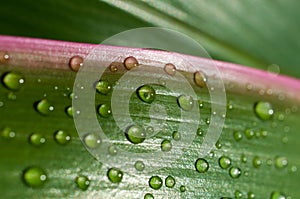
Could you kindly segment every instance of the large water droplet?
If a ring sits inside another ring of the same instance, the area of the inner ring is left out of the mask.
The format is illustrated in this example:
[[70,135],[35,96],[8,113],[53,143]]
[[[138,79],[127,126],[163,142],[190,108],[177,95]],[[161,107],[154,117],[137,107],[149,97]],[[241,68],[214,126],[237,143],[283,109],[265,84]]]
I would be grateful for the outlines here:
[[138,144],[143,142],[145,140],[146,136],[146,134],[143,128],[139,126],[135,125],[131,125],[133,126],[130,126],[127,130],[125,134],[128,141],[129,141],[134,144]]
[[127,70],[130,70],[135,67],[139,65],[139,64],[136,58],[132,56],[127,57],[124,61],[124,65]]
[[222,169],[226,169],[230,167],[231,165],[231,159],[230,158],[226,156],[223,156],[219,158],[219,165]]
[[141,161],[136,161],[134,165],[135,169],[138,171],[143,171],[145,167],[145,164]]
[[149,185],[152,189],[157,190],[161,188],[163,183],[162,179],[158,176],[152,176],[149,180]]
[[86,134],[83,139],[84,142],[87,147],[91,149],[94,149],[100,146],[101,142],[101,140],[99,136],[93,133],[88,133],[90,134]]
[[101,81],[97,82],[96,87],[97,92],[98,92],[105,95],[109,93],[110,91],[111,93],[112,88],[111,84],[107,81],[103,80],[99,80]]
[[107,104],[102,104],[98,107],[98,111],[99,115],[106,118],[110,116],[111,114],[111,107]]
[[271,104],[269,102],[265,102],[262,101],[255,103],[254,107],[254,111],[255,113],[259,118],[263,120],[267,120],[271,119],[274,113],[274,111]]
[[110,168],[107,173],[107,176],[109,180],[113,183],[120,183],[122,180],[123,176],[123,172],[120,170],[116,168]]
[[156,96],[155,90],[150,86],[148,85],[144,85],[140,87],[139,87],[136,92],[137,92],[138,97],[143,101],[147,103],[152,103],[154,100]]
[[90,181],[88,177],[83,175],[79,175],[81,176],[77,176],[75,180],[76,183],[78,188],[80,188],[82,190],[87,190],[90,184]]
[[80,67],[84,66],[83,65],[83,58],[80,56],[74,56],[70,59],[69,64],[69,66],[72,70],[76,72],[79,71]]
[[200,173],[204,173],[208,171],[209,167],[209,166],[208,162],[204,159],[202,158],[200,158],[196,160],[195,165],[196,170]]
[[239,178],[241,174],[241,172],[240,168],[235,167],[231,167],[229,171],[229,174],[232,178],[236,179],[234,178]]
[[190,111],[193,108],[194,102],[193,98],[190,96],[182,95],[177,98],[177,102],[180,108],[186,111]]
[[171,176],[169,176],[165,179],[165,183],[166,187],[171,188],[173,188],[174,187],[176,183],[175,179]]
[[161,144],[161,149],[162,151],[167,152],[171,150],[172,148],[172,144],[170,140],[166,140],[166,139],[162,141]]
[[39,113],[43,115],[47,115],[51,113],[54,109],[54,105],[53,107],[52,104],[46,99],[42,99],[41,101],[37,102],[35,108],[36,106],[36,109]]
[[173,64],[169,63],[167,63],[166,65],[165,63],[164,69],[167,74],[173,76],[176,74],[176,68]]
[[3,76],[2,81],[5,87],[11,90],[17,90],[22,89],[20,88],[24,85],[25,81],[24,77],[20,74],[12,72],[9,72],[7,73]]
[[63,144],[62,145],[69,143],[71,140],[71,139],[70,135],[66,132],[62,130],[57,130],[59,131],[55,132],[54,137],[55,141],[59,144]]
[[194,73],[194,81],[196,85],[202,88],[203,87],[205,87],[207,80],[207,79],[204,73],[200,71],[198,71]]
[[30,135],[29,140],[30,144],[34,145],[35,146],[40,146],[44,144],[45,144],[46,140],[46,139],[43,135],[36,133],[34,133]]
[[31,187],[40,187],[45,184],[45,183],[47,179],[47,175],[43,168],[33,166],[31,167],[30,167],[25,170],[24,170],[22,178],[26,185],[30,186]]

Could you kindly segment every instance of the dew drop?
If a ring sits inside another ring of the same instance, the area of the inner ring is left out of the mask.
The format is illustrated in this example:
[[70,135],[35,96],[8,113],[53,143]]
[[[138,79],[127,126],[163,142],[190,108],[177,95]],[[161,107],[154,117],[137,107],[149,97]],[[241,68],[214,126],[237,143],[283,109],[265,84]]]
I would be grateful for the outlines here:
[[81,66],[82,68],[83,64],[83,58],[80,56],[75,56],[71,57],[69,61],[69,65],[70,69],[76,72],[78,72]]
[[87,147],[91,149],[94,149],[100,146],[101,142],[102,142],[99,136],[93,133],[89,133],[85,135],[83,139],[84,142]]
[[197,131],[197,135],[199,136],[203,136],[204,134],[203,130],[200,128],[198,128]]
[[40,187],[45,184],[46,180],[47,180],[47,176],[46,172],[42,168],[34,166],[32,166],[23,171],[23,173],[22,178],[26,185],[29,185],[27,186],[32,187],[37,188],[35,187]]
[[41,114],[44,115],[48,115],[54,110],[54,106],[52,106],[52,105],[47,99],[43,99],[36,103],[36,107],[35,105],[37,111]]
[[235,198],[238,199],[243,197],[243,195],[241,191],[237,190],[235,192]]
[[66,132],[62,130],[57,130],[59,131],[55,132],[54,137],[55,141],[59,144],[63,145],[68,143],[72,140],[71,139],[70,135]]
[[171,176],[169,176],[165,179],[165,183],[166,187],[171,188],[173,188],[174,187],[176,183],[175,179]]
[[255,194],[252,192],[248,192],[247,196],[248,194],[248,199],[254,199],[255,198]]
[[101,104],[98,108],[98,114],[101,116],[106,118],[110,116],[111,114],[111,107],[109,105],[105,104]]
[[240,168],[235,167],[231,167],[229,170],[229,175],[233,178],[235,179],[240,177],[241,173],[241,172]]
[[246,129],[244,133],[247,139],[252,139],[253,138],[255,133],[254,132],[252,129]]
[[72,106],[68,106],[65,110],[66,113],[69,117],[73,117],[73,107]]
[[172,144],[170,140],[166,140],[166,139],[162,141],[161,144],[161,149],[162,151],[167,152],[171,150],[172,148]]
[[177,98],[177,102],[180,108],[184,110],[185,111],[189,111],[193,108],[194,102],[192,97],[190,96],[182,95]]
[[275,164],[276,168],[281,169],[282,169],[288,166],[288,159],[285,157],[284,157],[279,156],[275,158]]
[[204,73],[200,71],[198,71],[194,73],[194,81],[196,85],[202,88],[203,87],[206,85],[207,79]]
[[217,141],[215,145],[217,149],[221,149],[222,147],[222,143],[219,141]]
[[202,158],[200,158],[196,160],[195,165],[196,170],[200,173],[204,173],[208,171],[209,167],[209,166],[208,162],[204,159]]
[[247,162],[247,158],[246,155],[242,154],[240,158],[240,159],[242,163],[246,163]]
[[108,147],[108,151],[110,155],[116,155],[117,154],[117,150],[116,146],[112,145]]
[[161,188],[163,183],[162,179],[158,176],[152,176],[149,180],[149,185],[152,189],[157,190]]
[[181,135],[178,131],[174,131],[172,135],[172,137],[175,141],[179,141],[181,139]]
[[183,192],[185,192],[186,191],[186,187],[183,185],[180,186],[180,191]]
[[120,183],[122,180],[123,176],[123,172],[120,170],[116,168],[110,168],[107,173],[107,176],[109,180],[113,183]]
[[4,64],[8,62],[10,58],[9,54],[7,52],[1,51],[0,52],[0,64]]
[[97,82],[96,87],[97,92],[98,92],[104,95],[109,94],[107,93],[111,92],[112,88],[111,84],[107,81],[103,80],[101,80]]
[[165,63],[164,69],[167,74],[173,76],[176,74],[176,68],[173,64],[169,63],[167,63],[166,65]]
[[262,164],[262,160],[257,156],[255,157],[254,157],[252,162],[254,167],[257,168],[259,168]]
[[144,195],[144,199],[154,199],[154,197],[151,193],[147,193]]
[[238,141],[242,140],[243,136],[243,134],[241,132],[237,131],[233,133],[233,136],[236,141]]
[[78,175],[80,176],[77,176],[75,180],[77,187],[81,189],[82,190],[87,190],[90,184],[90,181],[88,177],[83,175]]
[[16,135],[16,134],[11,128],[7,127],[3,128],[5,129],[2,129],[1,135],[3,138],[10,139],[15,137]]
[[40,146],[44,144],[45,144],[46,140],[46,139],[43,135],[36,133],[34,133],[30,135],[29,140],[30,144],[34,145],[35,146]]
[[145,168],[145,163],[144,165],[143,161],[136,161],[134,165],[134,166],[137,171],[143,171]]
[[269,102],[265,102],[262,101],[255,103],[254,107],[254,111],[255,113],[259,118],[263,120],[267,120],[271,119],[274,113],[274,111],[271,104]]
[[11,90],[15,90],[13,91],[19,90],[21,89],[25,82],[25,81],[24,77],[20,74],[12,72],[9,72],[3,75],[5,76],[2,77],[2,81],[5,87]]
[[226,169],[230,167],[231,165],[231,159],[230,158],[226,156],[223,156],[219,158],[219,165],[222,169]]
[[127,57],[124,61],[124,65],[127,70],[130,70],[135,67],[139,65],[139,64],[136,58],[132,56]]
[[138,144],[143,142],[145,140],[146,136],[146,134],[143,128],[139,126],[135,125],[131,125],[133,126],[130,126],[127,130],[125,134],[128,141],[129,141],[134,144]]
[[275,191],[271,193],[270,199],[286,199],[286,196],[283,194],[277,191]]
[[143,101],[147,103],[152,103],[155,99],[156,95],[155,91],[151,86],[147,85],[142,85],[144,86],[139,87],[136,92],[139,98]]

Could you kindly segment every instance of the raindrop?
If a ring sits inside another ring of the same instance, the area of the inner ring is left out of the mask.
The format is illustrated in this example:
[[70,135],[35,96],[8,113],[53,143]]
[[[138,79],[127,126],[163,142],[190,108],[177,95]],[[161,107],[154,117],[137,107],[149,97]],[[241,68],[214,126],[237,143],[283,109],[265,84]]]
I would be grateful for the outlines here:
[[261,159],[257,156],[253,158],[253,162],[252,162],[254,167],[257,168],[261,166],[262,164],[262,163]]
[[57,130],[59,131],[55,132],[54,137],[55,141],[59,144],[63,144],[62,145],[69,143],[71,140],[71,138],[69,134],[62,130]]
[[172,135],[172,137],[175,141],[179,141],[181,139],[181,135],[178,131],[174,131]]
[[139,87],[136,92],[139,98],[143,101],[147,103],[152,103],[154,100],[156,96],[155,90],[150,86],[148,85],[144,85],[140,87]]
[[243,197],[242,191],[241,193],[239,190],[236,190],[235,193],[235,198],[238,199]]
[[116,146],[112,145],[108,147],[108,151],[110,155],[116,155],[117,154],[117,150]]
[[241,173],[241,172],[240,168],[235,167],[231,167],[229,171],[229,175],[233,178],[235,179],[240,177]]
[[43,115],[47,115],[49,114],[54,110],[54,106],[52,106],[50,102],[46,99],[43,99],[41,100],[35,104],[36,109],[39,113]]
[[111,114],[111,107],[109,105],[105,104],[101,104],[98,108],[98,114],[101,116],[106,118],[110,116]]
[[172,144],[170,140],[166,140],[166,139],[162,141],[161,144],[161,149],[162,151],[167,152],[171,150],[172,148]]
[[247,158],[246,155],[242,154],[240,158],[240,159],[242,163],[246,163],[247,162]]
[[26,185],[36,188],[36,187],[40,187],[45,184],[45,183],[47,179],[47,175],[43,168],[32,166],[23,171],[23,173],[22,178]]
[[11,128],[7,127],[6,127],[2,130],[1,135],[2,137],[8,139],[14,138],[16,135],[16,134]]
[[221,149],[222,147],[222,143],[219,141],[217,141],[215,145],[217,149]]
[[30,135],[29,140],[30,144],[34,145],[35,146],[40,146],[44,144],[45,144],[46,140],[46,139],[43,135],[36,133],[34,133]]
[[192,97],[190,96],[182,95],[178,97],[177,100],[179,107],[185,111],[189,111],[193,108],[194,102]]
[[79,71],[80,67],[84,66],[83,65],[83,58],[80,56],[73,56],[71,59],[70,57],[69,66],[71,69],[72,70],[76,72]]
[[223,156],[219,158],[219,165],[222,169],[226,169],[230,167],[231,165],[231,159],[230,158],[226,156]]
[[24,77],[20,74],[12,72],[9,72],[5,74],[4,75],[2,79],[2,81],[5,87],[11,90],[17,90],[21,89],[21,88],[24,84],[25,82]]
[[164,69],[167,74],[173,76],[176,74],[176,68],[173,64],[169,63],[167,63],[166,65],[165,63]]
[[207,79],[204,73],[200,71],[198,71],[194,73],[194,81],[196,85],[202,88],[203,87],[206,85]]
[[139,126],[135,125],[131,125],[133,126],[130,126],[127,130],[125,134],[128,141],[129,141],[134,144],[138,144],[143,142],[145,140],[146,136],[146,134],[143,128]]
[[157,190],[161,188],[163,183],[162,179],[158,176],[152,176],[149,180],[149,185],[152,189]]
[[185,192],[186,191],[186,187],[183,185],[180,186],[180,191],[183,192]]
[[275,164],[276,168],[281,169],[282,169],[288,166],[288,159],[285,157],[284,157],[279,156],[275,158]]
[[255,198],[255,194],[251,192],[248,192],[247,196],[248,194],[248,199],[254,199]]
[[135,67],[139,65],[139,64],[136,58],[132,56],[127,57],[124,61],[124,65],[127,70],[130,70]]
[[198,128],[197,131],[197,135],[199,136],[203,136],[204,134],[203,130],[200,128]]
[[175,179],[171,176],[169,176],[165,179],[165,183],[166,187],[171,188],[173,188],[174,187],[176,183]]
[[246,129],[244,133],[246,137],[246,138],[251,139],[253,138],[255,133],[254,132],[252,129]]
[[148,193],[144,195],[144,199],[154,199],[154,196],[150,193]]
[[87,147],[91,149],[94,149],[100,146],[101,142],[101,140],[99,136],[93,133],[88,133],[90,134],[86,134],[83,139],[84,142]]
[[286,199],[286,196],[283,194],[277,191],[275,191],[271,193],[270,199]]
[[98,92],[105,95],[109,93],[110,91],[111,93],[112,88],[111,84],[107,81],[103,80],[101,80],[97,82],[96,87],[97,92]]
[[145,168],[145,163],[144,165],[143,161],[136,161],[134,165],[134,166],[137,171],[143,171]]
[[237,131],[233,133],[233,136],[236,141],[238,141],[242,140],[243,136],[243,134],[241,132]]
[[122,180],[123,176],[123,172],[120,170],[116,168],[110,168],[107,173],[107,176],[109,180],[113,183],[120,183]]
[[255,113],[259,118],[263,120],[267,120],[271,119],[274,113],[274,111],[271,104],[269,102],[265,102],[262,101],[255,103],[254,107],[254,111]]
[[76,177],[75,181],[77,185],[77,187],[81,189],[82,190],[87,190],[90,184],[90,181],[88,177],[83,175],[80,175]]
[[68,106],[65,110],[66,113],[69,117],[73,117],[73,107],[72,106]]
[[208,162],[204,159],[202,158],[200,158],[196,160],[195,165],[196,170],[200,173],[204,173],[208,171],[209,167],[209,166]]

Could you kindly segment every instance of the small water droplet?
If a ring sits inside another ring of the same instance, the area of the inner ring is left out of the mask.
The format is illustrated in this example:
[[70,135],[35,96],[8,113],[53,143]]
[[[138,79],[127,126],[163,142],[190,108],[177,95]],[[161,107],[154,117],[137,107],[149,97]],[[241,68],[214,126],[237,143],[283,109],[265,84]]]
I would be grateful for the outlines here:
[[205,122],[208,126],[210,123],[210,119],[208,118],[207,119],[206,117]]
[[116,155],[117,154],[117,150],[116,146],[112,145],[108,147],[108,151],[110,155]]
[[196,85],[202,88],[203,87],[205,87],[207,80],[206,76],[205,75],[202,71],[198,71],[194,73],[194,81]]
[[40,146],[44,144],[45,144],[46,140],[46,139],[43,135],[36,133],[34,133],[30,135],[29,140],[30,144],[34,145],[35,146]]
[[262,160],[257,156],[256,156],[253,158],[253,162],[252,160],[253,165],[255,168],[259,168],[262,164]]
[[7,94],[7,98],[10,100],[16,100],[17,97],[15,93],[11,92],[10,92]]
[[111,107],[109,105],[105,104],[101,104],[98,108],[98,114],[101,116],[106,118],[110,116],[111,114]]
[[21,89],[25,82],[25,80],[23,76],[21,74],[13,72],[8,72],[7,74],[6,72],[2,78],[2,81],[5,87],[11,90],[15,90],[13,91],[19,90]]
[[52,105],[47,99],[43,99],[41,100],[38,102],[37,102],[35,106],[37,111],[41,114],[43,115],[47,115],[49,114],[54,110],[54,106],[52,106]]
[[99,80],[101,81],[98,81],[95,87],[97,91],[98,92],[104,95],[109,94],[107,93],[111,92],[112,88],[111,84],[107,81],[103,80]]
[[183,192],[185,192],[186,191],[186,187],[183,185],[180,186],[180,191]]
[[143,161],[136,161],[134,165],[134,166],[137,171],[143,171],[145,168],[145,163],[144,165]]
[[72,70],[76,72],[78,72],[81,66],[82,68],[83,64],[83,58],[80,56],[76,56],[78,55],[71,57],[69,61],[69,66],[71,69]]
[[200,173],[204,173],[208,171],[209,167],[209,166],[208,162],[204,159],[202,158],[200,158],[196,160],[195,165],[196,170]]
[[272,64],[268,66],[267,70],[269,73],[269,74],[277,76],[275,75],[278,75],[280,72],[280,67],[279,66],[275,64]]
[[116,63],[111,63],[109,67],[110,71],[113,72],[117,72],[118,70],[118,64]]
[[275,158],[275,164],[276,168],[281,169],[282,169],[288,166],[288,159],[285,157],[279,156]]
[[253,130],[251,129],[246,129],[244,133],[247,139],[252,139],[253,138],[255,134]]
[[177,98],[177,102],[180,108],[184,110],[185,111],[189,111],[193,108],[194,102],[193,98],[190,96],[182,95]]
[[80,175],[76,177],[75,181],[77,185],[77,187],[81,189],[82,190],[87,190],[90,184],[90,181],[88,177],[83,175]]
[[171,176],[169,176],[165,179],[165,183],[166,187],[171,188],[173,188],[174,187],[176,183],[175,179]]
[[137,144],[141,143],[145,140],[146,136],[146,134],[143,128],[139,126],[135,125],[133,125],[128,128],[127,129],[126,133],[125,133],[127,140],[134,144]]
[[172,63],[167,63],[166,65],[165,63],[164,69],[167,74],[173,76],[176,74],[176,69],[175,65],[171,64]]
[[4,64],[8,62],[10,58],[9,54],[7,52],[1,51],[0,52],[0,64]]
[[86,134],[83,138],[83,140],[86,146],[91,149],[94,149],[100,146],[101,142],[102,142],[100,137],[97,135],[93,133],[90,133]]
[[198,128],[197,131],[197,135],[199,136],[203,136],[204,134],[203,130],[200,128]]
[[297,167],[296,166],[292,166],[291,169],[292,172],[297,172]]
[[229,175],[233,178],[235,179],[240,177],[241,173],[241,172],[240,168],[235,167],[231,167],[229,170]]
[[230,167],[231,165],[231,159],[230,158],[226,156],[223,156],[219,158],[219,165],[222,169],[226,169]]
[[243,195],[241,191],[237,190],[235,192],[235,198],[238,199],[243,197]]
[[198,101],[199,107],[201,110],[204,106],[204,105],[203,101],[199,100]]
[[245,154],[242,154],[240,158],[240,159],[242,163],[246,163],[247,162],[247,158]]
[[23,173],[22,178],[26,185],[36,188],[36,187],[40,187],[45,184],[46,180],[47,180],[47,176],[46,172],[42,168],[34,166],[33,166],[24,170]]
[[136,92],[139,98],[143,101],[147,103],[152,103],[155,99],[156,95],[155,91],[151,86],[147,85],[142,85],[144,86],[139,87]]
[[69,143],[71,140],[71,139],[70,135],[66,132],[62,130],[59,130],[55,132],[54,137],[55,141],[59,144],[63,144],[62,145]]
[[66,107],[65,111],[66,113],[69,117],[73,117],[73,107],[71,106],[67,106],[69,107]]
[[286,199],[286,196],[284,194],[277,191],[275,191],[271,193],[270,199]]
[[162,179],[158,176],[152,176],[149,180],[149,185],[152,189],[157,190],[161,188],[163,183]]
[[144,195],[144,199],[154,199],[154,197],[151,193],[147,193]]
[[262,101],[255,103],[254,107],[254,111],[255,113],[259,118],[263,120],[267,120],[271,119],[274,113],[274,111],[271,104],[269,102],[265,102]]
[[255,198],[255,194],[252,192],[248,192],[247,196],[248,194],[248,199],[254,199]]
[[238,141],[242,140],[243,136],[244,135],[240,132],[239,131],[235,131],[233,134],[234,139],[237,141]]
[[124,61],[124,65],[127,70],[130,70],[135,67],[139,65],[139,64],[136,58],[132,56],[127,57]]
[[170,140],[166,140],[166,139],[162,141],[161,144],[161,149],[162,151],[167,152],[171,150],[172,148],[172,144]]
[[181,135],[178,131],[174,131],[172,135],[172,137],[175,141],[179,141],[181,139]]
[[2,137],[8,139],[14,138],[16,135],[16,134],[11,128],[7,127],[6,126],[3,130],[2,128],[1,135]]
[[217,149],[221,149],[222,147],[222,143],[219,141],[217,141],[215,145]]
[[109,180],[113,183],[120,183],[122,180],[123,176],[123,172],[120,170],[116,168],[110,168],[107,173],[107,176]]

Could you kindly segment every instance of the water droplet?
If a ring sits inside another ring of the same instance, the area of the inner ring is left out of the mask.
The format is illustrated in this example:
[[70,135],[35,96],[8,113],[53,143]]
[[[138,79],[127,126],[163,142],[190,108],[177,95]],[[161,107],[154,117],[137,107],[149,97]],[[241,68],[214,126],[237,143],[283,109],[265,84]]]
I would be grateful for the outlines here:
[[242,191],[241,193],[239,190],[236,190],[235,193],[235,198],[238,199],[243,197]]
[[186,191],[186,187],[183,185],[180,186],[180,191],[183,192],[185,192]]
[[134,165],[135,169],[138,171],[143,171],[145,167],[145,164],[141,161],[136,161]]
[[111,93],[112,88],[111,84],[107,81],[103,80],[101,80],[97,82],[96,87],[97,92],[98,92],[105,95],[109,93],[110,91]]
[[88,177],[83,175],[79,175],[81,176],[77,176],[75,180],[76,183],[78,188],[80,188],[82,190],[87,190],[90,184],[90,181]]
[[190,111],[193,107],[194,103],[193,98],[190,96],[182,95],[178,97],[177,100],[178,104],[180,108],[186,111]]
[[241,173],[241,172],[240,168],[235,167],[231,167],[229,170],[229,175],[233,178],[235,179],[240,177]]
[[80,67],[84,66],[83,65],[83,58],[80,56],[73,56],[71,59],[70,57],[69,66],[71,69],[72,70],[76,72],[79,71]]
[[175,131],[174,131],[172,135],[172,137],[175,141],[179,141],[181,138],[181,134],[179,132]]
[[109,105],[105,104],[101,104],[98,108],[98,114],[101,116],[106,118],[110,116],[111,114],[111,107]]
[[50,102],[46,99],[43,99],[36,103],[36,107],[35,105],[37,111],[41,114],[43,115],[47,115],[51,113],[54,109],[54,105],[53,107]]
[[206,117],[205,122],[208,126],[210,123],[210,119],[208,118],[207,119]]
[[204,103],[200,100],[198,100],[199,108],[202,109],[204,107]]
[[222,147],[222,143],[219,141],[217,141],[215,145],[217,149],[221,149]]
[[46,140],[46,139],[43,135],[36,133],[34,133],[30,135],[29,140],[30,144],[34,145],[35,146],[40,146],[44,144],[45,144]]
[[66,113],[69,117],[73,117],[73,107],[72,106],[68,106],[65,110]]
[[146,136],[146,134],[143,128],[139,126],[135,125],[131,125],[133,126],[130,126],[127,130],[125,134],[128,141],[129,141],[134,144],[138,144],[143,142],[145,140]]
[[283,194],[277,191],[275,191],[271,193],[270,199],[286,199],[286,196]]
[[230,158],[226,156],[223,156],[219,158],[219,165],[222,169],[226,169],[230,167],[231,165],[231,159]]
[[0,64],[4,64],[8,62],[10,58],[9,54],[7,52],[1,51],[0,52]]
[[171,188],[173,188],[174,187],[176,183],[175,179],[171,176],[169,176],[165,179],[165,183],[166,187]]
[[69,143],[71,140],[71,138],[69,134],[62,130],[57,130],[59,131],[55,132],[54,137],[55,141],[59,144],[63,144],[62,145]]
[[200,173],[204,173],[208,171],[209,167],[209,166],[208,162],[204,159],[202,158],[200,158],[196,160],[195,165],[196,170]]
[[262,164],[262,160],[257,156],[253,158],[253,162],[252,162],[254,167],[257,168],[261,166]]
[[107,173],[107,176],[109,180],[113,183],[120,183],[122,180],[123,176],[123,172],[120,170],[116,168],[110,168]]
[[139,65],[139,64],[136,58],[132,56],[127,57],[124,61],[124,65],[127,70],[130,70],[135,67]]
[[164,69],[166,73],[172,76],[174,76],[176,73],[176,68],[173,64],[169,63],[167,63],[166,65],[165,63]]
[[274,111],[271,104],[269,102],[265,102],[261,101],[256,103],[255,103],[254,107],[254,111],[257,116],[261,119],[263,120],[267,120],[271,119],[272,115],[273,117]]
[[240,159],[242,163],[246,163],[247,162],[247,158],[246,155],[242,154],[240,158]]
[[203,136],[204,134],[203,130],[200,128],[198,128],[197,131],[197,135],[199,136]]
[[251,139],[253,138],[255,133],[254,132],[252,129],[246,129],[244,133],[246,137],[246,138]]
[[152,103],[155,99],[156,95],[155,91],[151,86],[147,85],[142,85],[144,86],[139,87],[136,92],[137,92],[138,97],[143,101],[147,103]]
[[163,140],[161,143],[161,150],[165,152],[167,152],[171,150],[172,148],[172,144],[170,140]]
[[7,127],[6,127],[2,130],[1,135],[2,137],[8,139],[14,138],[16,135],[16,134],[11,128]]
[[108,151],[110,155],[116,155],[117,154],[117,150],[116,146],[112,145],[108,147]]
[[233,136],[236,141],[238,141],[242,140],[243,136],[243,134],[241,132],[237,131],[233,133]]
[[144,195],[144,199],[154,199],[154,196],[152,194],[148,193]]
[[162,179],[158,176],[152,176],[149,180],[149,185],[152,189],[157,190],[161,188],[163,183]]
[[101,142],[101,140],[99,136],[93,133],[89,133],[85,135],[83,139],[84,142],[87,147],[91,149],[94,149],[100,146]]
[[291,171],[293,172],[297,172],[297,167],[295,165],[291,167]]
[[17,97],[15,93],[11,92],[10,92],[7,94],[7,98],[10,100],[16,100]]
[[200,71],[198,71],[194,73],[194,81],[196,85],[202,88],[203,87],[206,85],[207,79],[204,73]]
[[11,90],[17,90],[21,89],[21,88],[24,84],[25,81],[23,76],[20,74],[12,72],[9,72],[5,74],[4,75],[2,79],[2,81],[5,87]]
[[69,94],[69,99],[71,99],[71,101],[74,97],[74,93],[73,92]]
[[23,175],[22,178],[26,185],[30,186],[31,187],[40,187],[45,184],[45,183],[47,179],[47,175],[43,168],[32,166],[23,171]]
[[288,159],[285,157],[284,157],[279,156],[275,158],[275,164],[276,168],[281,169],[285,168],[286,166],[287,168],[288,163]]
[[272,75],[278,75],[280,72],[280,67],[279,66],[275,64],[272,64],[268,66],[267,71]]

